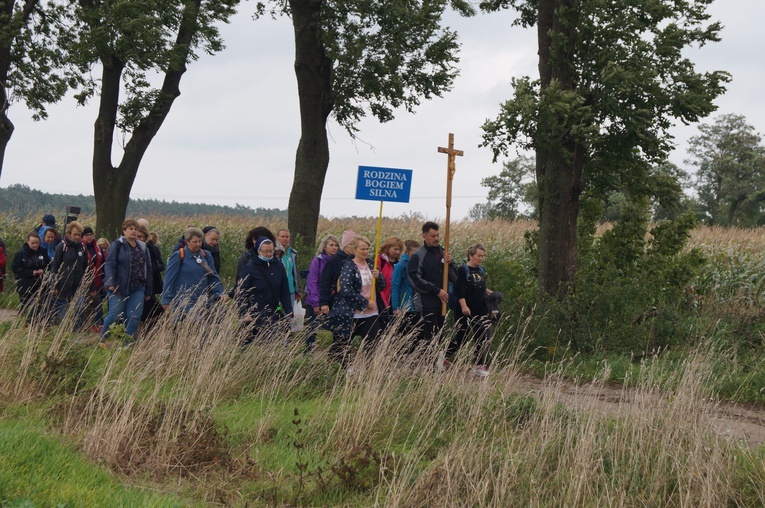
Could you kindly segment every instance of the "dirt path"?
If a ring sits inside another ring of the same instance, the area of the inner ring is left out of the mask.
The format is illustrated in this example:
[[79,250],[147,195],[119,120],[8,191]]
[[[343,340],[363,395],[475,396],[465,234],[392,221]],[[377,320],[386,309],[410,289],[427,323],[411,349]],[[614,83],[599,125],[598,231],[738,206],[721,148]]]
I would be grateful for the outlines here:
[[[519,382],[521,391],[527,392],[533,395],[539,395],[543,390],[549,392],[552,388],[560,398],[560,402],[570,409],[598,412],[607,415],[627,414],[633,403],[634,390],[613,385],[587,384],[578,385],[568,380],[549,382],[525,375]],[[765,444],[765,409],[753,408],[722,401],[711,401],[705,404],[705,413],[711,426],[724,436],[735,441],[744,441],[753,446]]]
[[17,317],[18,313],[16,310],[12,309],[8,309],[0,308],[0,322],[11,321],[15,319]]

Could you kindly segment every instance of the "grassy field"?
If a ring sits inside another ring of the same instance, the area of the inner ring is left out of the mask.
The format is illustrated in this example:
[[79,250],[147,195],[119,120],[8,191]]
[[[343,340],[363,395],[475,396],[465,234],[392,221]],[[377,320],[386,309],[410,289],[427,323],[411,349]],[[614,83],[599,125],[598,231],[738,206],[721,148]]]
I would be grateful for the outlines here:
[[[718,396],[761,404],[765,385],[761,340],[737,340],[728,324],[747,318],[750,327],[758,327],[762,293],[759,275],[765,232],[697,229],[690,242],[706,251],[705,265],[682,309],[697,320],[681,347],[638,359],[604,350],[585,355],[561,344],[539,351],[529,347],[539,337],[534,309],[520,312],[518,302],[508,301],[489,379],[473,378],[467,351],[446,373],[432,368],[438,344],[424,345],[414,354],[402,354],[409,338],[391,331],[372,352],[360,350],[353,360],[355,371],[351,376],[325,357],[329,338],[323,331],[315,354],[304,356],[301,336],[290,336],[284,328],[264,330],[251,348],[237,345],[245,333],[230,305],[220,306],[202,321],[164,319],[132,349],[95,347],[94,337],[73,331],[70,323],[48,328],[24,327],[22,322],[0,324],[0,506],[594,506],[765,506],[765,449],[721,435],[705,415]],[[488,247],[491,284],[520,299],[531,286],[522,238],[530,223],[457,223],[452,230],[455,252],[480,239]],[[560,386],[573,378],[601,385],[617,381],[625,386],[617,412],[570,406]],[[190,223],[214,223],[223,231],[224,275],[229,277],[247,230],[259,224],[223,218],[199,218]],[[373,237],[374,220],[321,221],[319,235],[350,229]],[[150,217],[167,250],[184,227],[168,219]],[[418,220],[391,220],[382,234],[417,238]],[[2,239],[19,238],[31,224],[5,219]],[[531,371],[544,377],[532,394],[523,382]]]

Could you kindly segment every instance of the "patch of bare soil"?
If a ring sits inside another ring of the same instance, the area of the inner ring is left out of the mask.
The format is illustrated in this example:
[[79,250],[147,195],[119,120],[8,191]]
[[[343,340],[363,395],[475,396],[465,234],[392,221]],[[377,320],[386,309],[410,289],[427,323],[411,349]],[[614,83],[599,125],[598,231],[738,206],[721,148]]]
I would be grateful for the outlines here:
[[0,322],[10,321],[15,320],[18,314],[17,310],[13,309],[8,309],[0,308]]
[[[521,390],[537,397],[543,390],[547,393],[553,389],[563,405],[574,410],[592,411],[606,415],[628,414],[635,404],[634,390],[628,387],[603,384],[577,384],[569,380],[544,381],[530,376],[525,376],[519,380]],[[706,401],[704,405],[704,413],[711,426],[724,436],[732,440],[745,442],[752,446],[765,445],[765,409],[748,407],[723,401]]]

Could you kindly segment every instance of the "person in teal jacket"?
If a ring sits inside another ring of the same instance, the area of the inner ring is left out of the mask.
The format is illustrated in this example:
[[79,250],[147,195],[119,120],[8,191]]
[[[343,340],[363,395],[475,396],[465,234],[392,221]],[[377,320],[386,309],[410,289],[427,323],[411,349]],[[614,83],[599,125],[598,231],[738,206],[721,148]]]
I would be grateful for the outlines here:
[[413,302],[413,290],[408,278],[408,268],[410,257],[420,246],[419,242],[412,240],[408,240],[404,242],[405,252],[394,267],[393,273],[391,279],[391,306],[395,320],[399,320],[399,330],[402,334],[406,334],[413,330],[417,322],[417,312]]

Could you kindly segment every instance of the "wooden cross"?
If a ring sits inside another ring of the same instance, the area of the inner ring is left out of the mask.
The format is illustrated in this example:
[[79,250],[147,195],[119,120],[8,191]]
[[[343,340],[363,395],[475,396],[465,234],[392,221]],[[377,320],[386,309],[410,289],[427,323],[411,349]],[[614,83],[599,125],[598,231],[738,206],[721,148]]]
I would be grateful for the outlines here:
[[[454,134],[449,132],[448,144],[448,148],[438,147],[438,152],[448,154],[447,175],[446,215],[444,243],[444,249],[446,255],[449,251],[450,225],[450,211],[452,199],[452,183],[454,175],[456,171],[455,157],[464,155],[464,151],[454,149]],[[444,263],[443,280],[443,290],[448,292],[448,272],[449,268],[448,264]],[[446,315],[447,311],[447,304],[442,302],[442,315]]]

